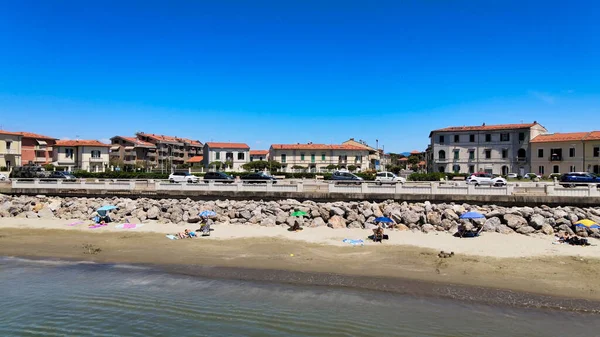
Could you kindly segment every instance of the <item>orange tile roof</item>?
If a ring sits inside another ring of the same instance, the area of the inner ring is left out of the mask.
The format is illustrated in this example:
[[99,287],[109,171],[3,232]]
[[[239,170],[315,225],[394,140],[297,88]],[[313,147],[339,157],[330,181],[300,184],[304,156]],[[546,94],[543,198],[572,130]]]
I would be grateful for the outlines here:
[[262,155],[266,155],[270,152],[267,150],[253,150],[248,153],[251,155],[258,155],[258,156]]
[[21,136],[22,135],[16,132],[11,132],[3,130],[0,130],[0,134],[9,135]]
[[33,133],[29,132],[16,132],[25,138],[45,139],[50,140],[54,140],[58,138],[56,138],[47,136]]
[[399,161],[408,161],[408,158],[404,157],[402,158],[400,158]]
[[311,143],[307,144],[273,144],[271,147],[278,150],[351,150],[368,151],[365,147],[360,146],[346,145],[342,144],[342,145],[315,144],[314,144]]
[[585,140],[600,140],[600,131],[591,131],[588,136],[586,136]]
[[409,153],[414,155],[416,154],[420,154],[423,152],[416,150],[414,150]]
[[544,134],[536,136],[535,138],[531,140],[532,143],[555,142],[581,141],[590,133],[588,132],[575,132],[573,133],[564,133]]
[[110,144],[106,144],[96,140],[59,140],[56,142],[56,146],[67,146],[71,147],[82,146],[87,146],[106,147],[111,147],[111,145]]
[[187,160],[187,163],[201,163],[203,160],[203,156],[194,156]]
[[426,162],[425,161],[421,161],[417,164],[420,166],[422,166],[426,165]]
[[431,132],[436,132],[459,131],[487,131],[498,130],[517,129],[521,129],[530,128],[539,124],[536,122],[532,123],[518,124],[508,124],[486,125],[485,124],[478,126],[455,126],[434,130]]
[[152,147],[156,147],[154,146],[156,145],[149,142],[143,141],[137,138],[133,137],[119,136],[114,136],[116,137],[112,137],[111,140],[114,138],[120,138],[125,140],[136,145]]
[[247,144],[243,143],[238,143],[218,142],[208,142],[206,143],[209,147],[214,148],[235,149],[248,149],[250,148]]

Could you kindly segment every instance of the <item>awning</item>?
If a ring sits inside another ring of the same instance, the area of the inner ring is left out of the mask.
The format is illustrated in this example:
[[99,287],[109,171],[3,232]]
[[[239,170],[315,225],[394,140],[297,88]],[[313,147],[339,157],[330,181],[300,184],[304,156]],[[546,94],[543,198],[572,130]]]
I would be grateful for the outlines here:
[[115,151],[119,150],[120,146],[113,146],[109,149],[111,149],[111,151]]
[[36,142],[40,145],[47,145],[46,141],[42,140],[40,140],[36,139]]
[[134,146],[127,146],[123,148],[126,150],[133,150],[134,148]]

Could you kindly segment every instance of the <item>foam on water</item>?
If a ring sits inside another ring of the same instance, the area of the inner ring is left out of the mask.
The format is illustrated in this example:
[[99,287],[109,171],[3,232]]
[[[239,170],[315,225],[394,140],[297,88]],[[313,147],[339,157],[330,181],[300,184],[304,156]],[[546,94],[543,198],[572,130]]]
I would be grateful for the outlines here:
[[553,311],[541,311],[476,305],[454,301],[412,297],[372,291],[359,291],[303,286],[294,286],[218,280],[168,274],[143,267],[115,265],[65,263],[7,258],[0,258],[0,291],[5,295],[0,297],[0,336],[68,335],[85,336],[165,336],[371,336],[375,334],[385,336],[472,336],[485,337],[508,336],[594,336],[600,327],[600,317]]

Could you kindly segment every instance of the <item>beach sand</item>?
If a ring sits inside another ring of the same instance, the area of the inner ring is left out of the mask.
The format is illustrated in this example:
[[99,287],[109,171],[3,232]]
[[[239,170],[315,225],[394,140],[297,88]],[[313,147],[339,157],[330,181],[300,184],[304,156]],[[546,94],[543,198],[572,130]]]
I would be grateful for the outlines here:
[[[518,234],[508,235],[485,233],[480,237],[460,239],[445,233],[419,233],[391,230],[386,232],[391,237],[382,244],[370,242],[365,238],[372,232],[362,229],[307,228],[299,232],[290,232],[283,227],[266,227],[216,224],[210,237],[169,241],[164,234],[182,231],[186,228],[196,229],[197,225],[184,225],[145,223],[143,227],[134,229],[116,229],[114,223],[102,228],[88,229],[89,222],[73,226],[66,225],[77,221],[8,218],[0,219],[0,255],[36,258],[54,258],[100,262],[181,266],[202,266],[328,274],[419,281],[510,290],[538,294],[600,301],[600,248],[598,240],[590,239],[595,246],[583,247],[553,244],[553,237],[530,237]],[[341,241],[346,238],[365,240],[365,246],[352,246]],[[452,251],[457,255],[445,259],[436,257],[440,250]]]

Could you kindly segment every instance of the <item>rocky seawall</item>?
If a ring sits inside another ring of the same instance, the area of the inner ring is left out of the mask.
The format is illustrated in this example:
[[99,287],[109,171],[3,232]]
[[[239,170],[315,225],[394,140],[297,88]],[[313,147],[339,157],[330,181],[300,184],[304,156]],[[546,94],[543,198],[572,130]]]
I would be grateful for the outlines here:
[[[306,227],[328,226],[332,228],[375,228],[375,217],[386,216],[392,218],[400,229],[426,232],[439,231],[455,232],[462,222],[467,228],[478,225],[483,225],[483,231],[507,234],[513,233],[528,234],[539,233],[549,235],[562,231],[586,237],[600,238],[600,230],[578,227],[573,224],[579,220],[587,218],[600,223],[600,207],[590,207],[584,208],[567,206],[561,207],[505,207],[494,205],[477,205],[446,203],[401,203],[393,201],[375,202],[327,202],[299,201],[291,199],[275,201],[241,201],[231,200],[197,201],[189,199],[134,199],[116,197],[108,198],[82,198],[35,196],[16,196],[0,195],[0,217],[78,219],[84,220],[91,219],[96,215],[95,209],[108,204],[119,207],[110,213],[113,220],[136,222],[155,221],[161,223],[196,223],[200,221],[198,214],[204,210],[214,210],[217,214],[217,222],[246,225],[274,226],[299,224]],[[459,215],[471,211],[476,211],[485,215],[487,219],[475,220],[461,220]],[[293,211],[303,211],[308,214],[302,218],[289,216]]]

